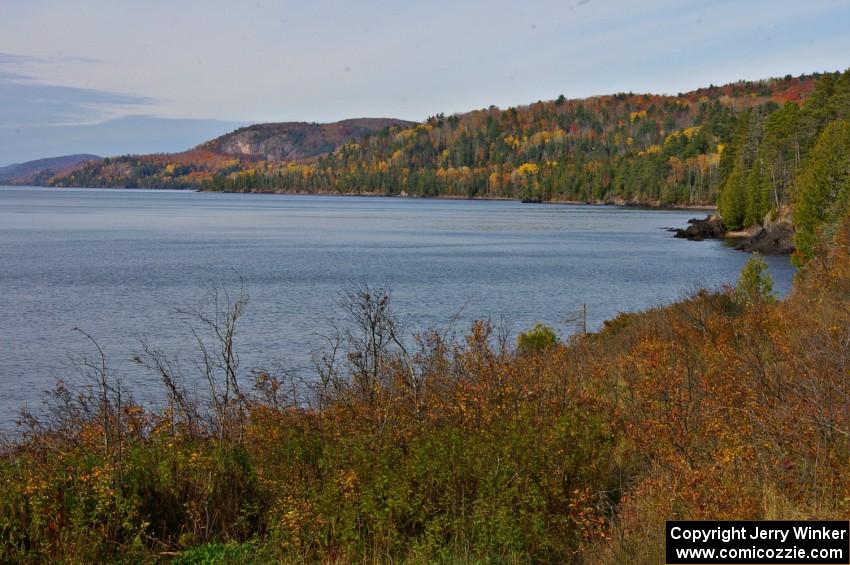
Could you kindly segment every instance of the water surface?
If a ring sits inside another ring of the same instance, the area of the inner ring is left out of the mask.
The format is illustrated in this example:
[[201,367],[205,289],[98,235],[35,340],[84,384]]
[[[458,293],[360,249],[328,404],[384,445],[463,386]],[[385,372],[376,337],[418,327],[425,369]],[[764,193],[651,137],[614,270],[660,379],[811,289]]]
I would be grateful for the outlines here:
[[[199,302],[211,286],[224,285],[235,291],[242,276],[251,301],[240,328],[239,342],[244,368],[282,360],[295,367],[304,365],[339,312],[335,305],[340,290],[353,282],[390,285],[396,306],[411,330],[445,326],[462,307],[461,325],[477,318],[505,319],[515,333],[543,320],[566,335],[575,329],[564,321],[585,304],[591,329],[621,311],[639,310],[673,301],[699,286],[714,288],[734,282],[748,256],[714,241],[692,242],[672,238],[666,227],[680,227],[698,213],[598,206],[531,205],[505,201],[424,200],[392,198],[218,194],[162,191],[1,188],[0,201],[0,425],[11,423],[21,406],[36,407],[42,392],[60,377],[72,380],[68,352],[92,352],[84,338],[71,330],[79,326],[97,339],[136,397],[152,397],[159,381],[130,362],[141,335],[188,359],[192,341],[186,327],[173,314],[173,308]],[[768,258],[778,292],[788,292],[794,271],[787,258]]]

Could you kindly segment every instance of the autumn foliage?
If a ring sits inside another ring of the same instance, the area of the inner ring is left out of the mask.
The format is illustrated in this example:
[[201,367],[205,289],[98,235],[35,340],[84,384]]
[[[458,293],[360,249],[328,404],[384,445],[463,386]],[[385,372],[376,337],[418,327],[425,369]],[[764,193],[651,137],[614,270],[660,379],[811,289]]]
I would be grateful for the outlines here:
[[661,205],[684,204],[714,204],[732,169],[722,162],[727,148],[736,149],[736,133],[752,114],[760,121],[786,105],[796,107],[811,93],[816,76],[790,77],[709,87],[677,96],[625,93],[581,99],[560,98],[506,109],[492,107],[452,116],[434,115],[420,124],[396,124],[369,132],[334,132],[334,143],[314,143],[297,132],[274,133],[287,124],[267,124],[241,129],[186,153],[172,155],[126,156],[86,165],[51,180],[57,186],[103,186],[169,188],[200,188],[217,191],[326,193],[505,198]]

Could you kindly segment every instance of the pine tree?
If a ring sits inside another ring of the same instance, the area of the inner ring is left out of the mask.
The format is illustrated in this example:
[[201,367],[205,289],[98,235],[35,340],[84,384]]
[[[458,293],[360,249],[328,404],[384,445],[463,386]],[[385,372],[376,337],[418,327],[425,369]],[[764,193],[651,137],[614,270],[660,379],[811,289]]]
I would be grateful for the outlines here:
[[816,241],[820,231],[825,228],[829,230],[834,223],[850,211],[850,121],[838,120],[828,125],[821,134],[799,179],[794,212],[794,220],[796,227],[795,244],[798,252],[795,258],[798,264],[802,264],[812,257]]
[[747,205],[746,186],[746,180],[743,163],[741,163],[734,168],[722,190],[719,197],[718,208],[725,225],[730,229],[738,229],[744,226]]
[[770,189],[763,171],[761,163],[755,163],[748,176],[746,187],[746,212],[744,218],[744,225],[749,226],[762,223],[766,214],[770,208],[769,198],[768,194]]

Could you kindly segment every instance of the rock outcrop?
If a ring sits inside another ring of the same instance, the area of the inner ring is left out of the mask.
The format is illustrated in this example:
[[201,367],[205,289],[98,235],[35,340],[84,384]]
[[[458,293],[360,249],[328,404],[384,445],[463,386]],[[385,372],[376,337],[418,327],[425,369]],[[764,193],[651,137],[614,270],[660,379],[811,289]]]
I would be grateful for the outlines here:
[[710,215],[703,219],[694,218],[687,221],[689,225],[686,229],[670,229],[675,232],[675,237],[698,241],[724,238],[730,241],[739,250],[750,252],[757,252],[767,255],[791,254],[794,250],[793,240],[794,236],[794,229],[789,209],[783,208],[775,217],[767,216],[762,223],[740,231],[727,231],[719,215],[715,214]]
[[704,219],[693,218],[688,221],[689,226],[684,229],[677,229],[675,235],[678,238],[683,238],[696,241],[701,241],[705,239],[715,239],[724,237],[726,230],[719,215],[715,214],[711,214]]
[[729,238],[737,242],[736,249],[751,252],[757,252],[767,255],[778,255],[789,254],[794,251],[794,227],[788,218],[781,218],[774,221],[766,220],[764,225],[754,227],[741,235],[736,234],[729,234]]

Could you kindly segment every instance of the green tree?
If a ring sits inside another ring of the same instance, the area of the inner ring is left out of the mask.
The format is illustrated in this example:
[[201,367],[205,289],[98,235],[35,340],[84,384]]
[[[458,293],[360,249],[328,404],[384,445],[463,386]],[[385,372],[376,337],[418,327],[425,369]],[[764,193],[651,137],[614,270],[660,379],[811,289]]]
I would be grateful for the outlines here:
[[752,225],[762,223],[765,216],[771,207],[770,202],[770,186],[760,163],[756,163],[749,173],[746,190],[746,213],[744,219],[744,225]]
[[720,194],[718,202],[718,209],[725,225],[730,229],[738,229],[744,226],[747,205],[746,176],[742,164],[736,165],[726,182]]
[[773,300],[773,281],[766,262],[764,258],[758,254],[754,254],[745,265],[741,272],[735,291],[736,298],[741,302],[746,303],[750,303]]
[[539,352],[554,346],[557,342],[557,337],[555,332],[552,328],[541,323],[536,323],[533,328],[526,332],[520,333],[517,339],[517,351],[524,354]]
[[732,140],[724,150],[719,167],[719,172],[722,185],[718,198],[718,208],[726,226],[730,229],[737,229],[743,227],[747,208],[746,184],[747,178],[747,166],[744,155],[744,151],[752,121],[752,111],[748,110],[741,115],[736,126]]
[[787,202],[789,188],[792,184],[797,173],[802,149],[799,131],[799,105],[789,102],[781,109],[770,115],[765,126],[765,135],[760,152],[769,186],[768,200],[771,200],[771,208],[778,208],[782,204]]
[[820,135],[808,162],[804,167],[799,180],[793,219],[796,227],[795,244],[798,252],[794,259],[800,265],[812,258],[816,241],[820,231],[829,228],[850,209],[850,121],[838,120],[828,125]]

